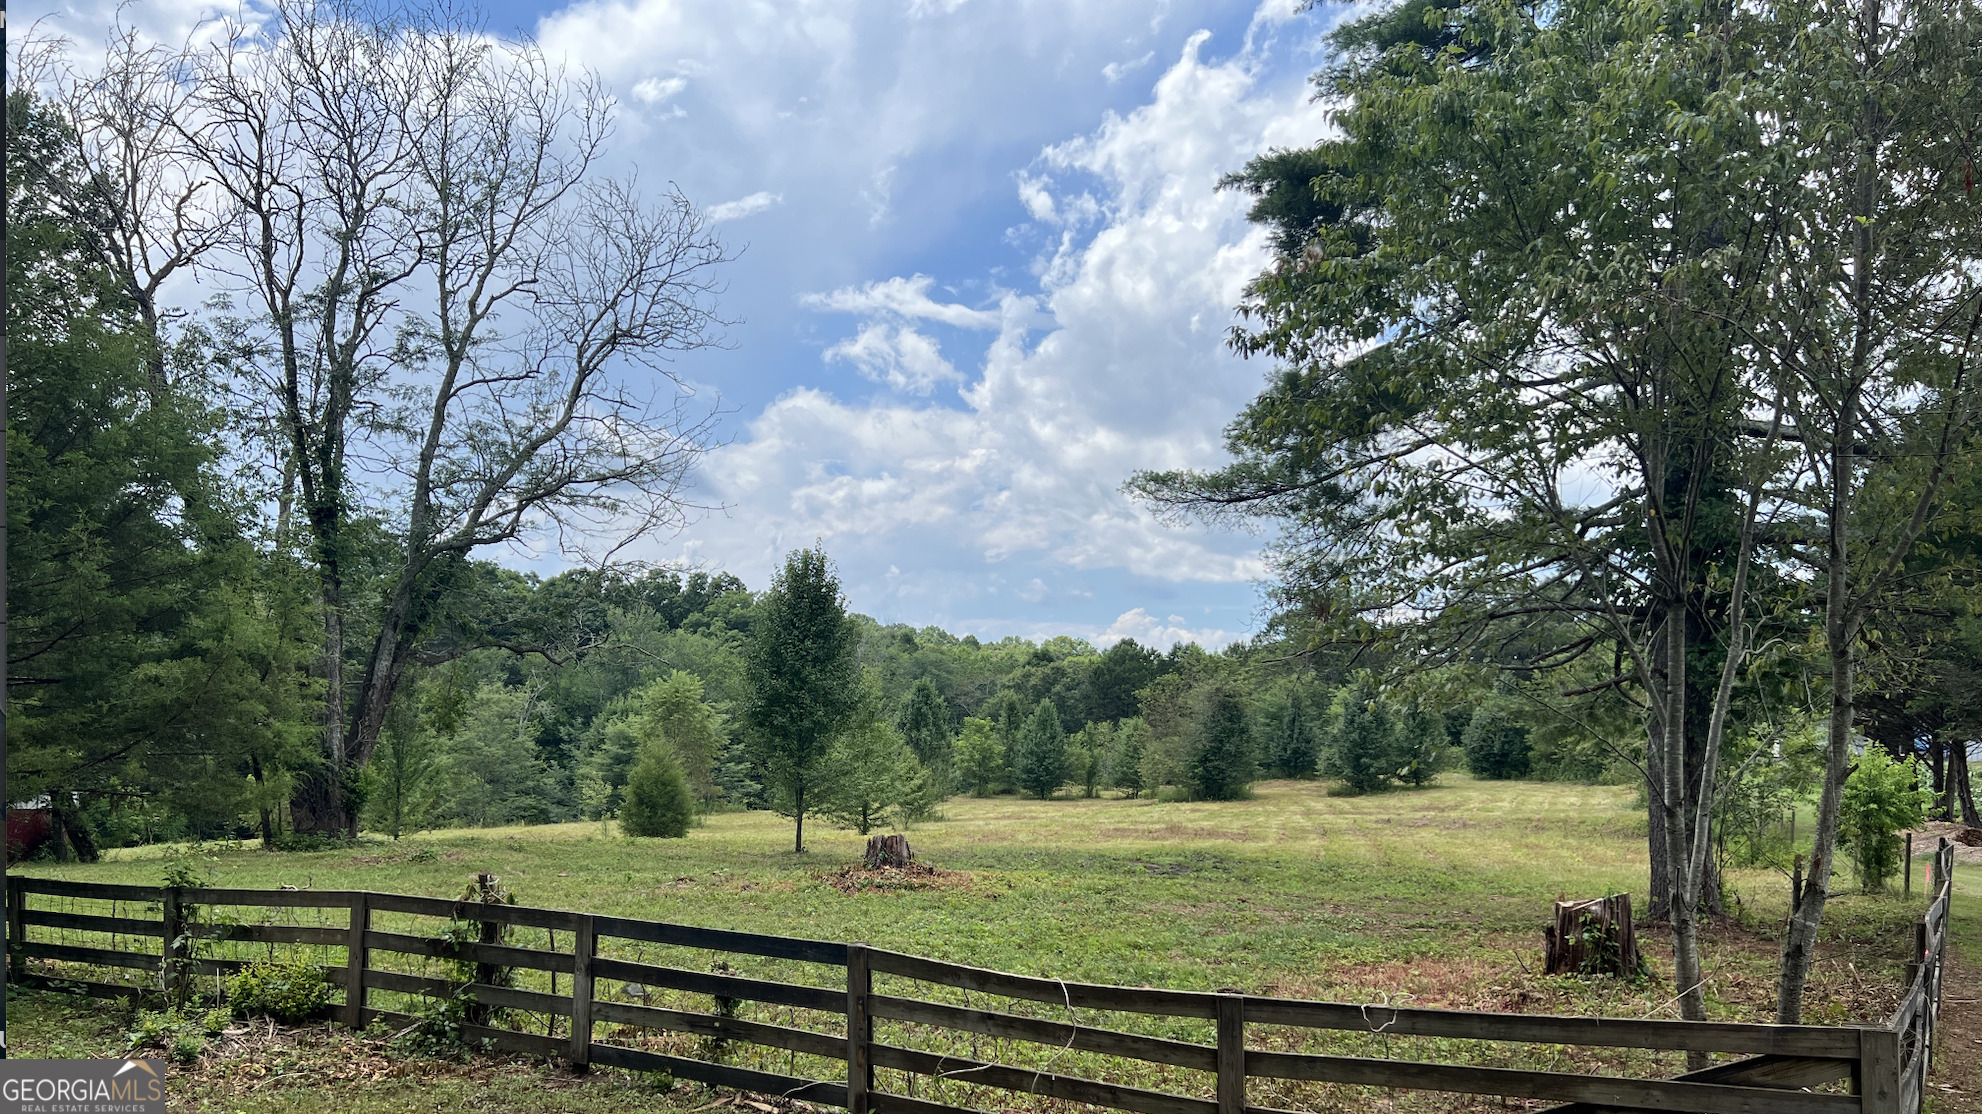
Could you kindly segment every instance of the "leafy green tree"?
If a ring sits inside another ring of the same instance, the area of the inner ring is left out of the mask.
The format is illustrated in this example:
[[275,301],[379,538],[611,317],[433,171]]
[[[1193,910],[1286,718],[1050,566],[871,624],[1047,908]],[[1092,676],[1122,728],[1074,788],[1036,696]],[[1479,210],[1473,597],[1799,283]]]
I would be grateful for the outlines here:
[[629,836],[679,838],[686,836],[693,822],[694,810],[692,791],[679,761],[665,737],[656,736],[643,740],[639,757],[630,774],[619,816],[621,828]]
[[834,824],[852,829],[864,836],[893,817],[898,825],[920,806],[926,772],[898,732],[878,715],[859,715],[855,723],[835,738],[828,776],[823,782],[819,814]]
[[949,704],[932,681],[921,677],[911,687],[901,715],[900,732],[920,763],[930,772],[935,784],[946,788],[954,778],[954,737]]
[[1377,688],[1366,679],[1359,679],[1338,691],[1332,705],[1325,769],[1328,773],[1341,779],[1347,788],[1356,793],[1368,793],[1381,790],[1394,778],[1398,769],[1397,727],[1390,703]]
[[1195,800],[1236,800],[1246,797],[1257,770],[1254,745],[1247,708],[1236,692],[1221,686],[1210,693],[1197,724],[1195,743],[1189,761],[1187,786]]
[[457,731],[445,744],[443,789],[435,806],[437,818],[446,824],[477,827],[546,822],[556,815],[555,773],[545,763],[535,743],[528,694],[493,681],[478,687]]
[[1006,753],[991,720],[968,716],[963,723],[963,729],[956,745],[958,767],[965,781],[978,797],[987,797],[1008,775]]
[[1158,652],[1141,646],[1133,638],[1125,638],[1104,651],[1090,669],[1087,678],[1089,713],[1094,720],[1112,722],[1136,715],[1138,709],[1137,694],[1164,672],[1163,658]]
[[822,804],[810,794],[824,772],[835,736],[848,725],[864,693],[856,655],[857,631],[848,618],[836,573],[822,550],[803,549],[791,553],[758,605],[745,668],[749,690],[744,714],[754,755],[775,809],[795,820],[794,851],[803,852],[804,817]]
[[1114,732],[1109,723],[1098,721],[1089,723],[1073,735],[1067,749],[1067,775],[1073,783],[1081,786],[1083,798],[1095,798],[1103,776],[1105,756],[1112,745]]
[[1918,768],[1913,762],[1896,762],[1878,747],[1867,747],[1847,780],[1842,796],[1840,837],[1849,848],[1861,886],[1867,893],[1881,891],[1902,863],[1902,844],[1898,832],[1921,823],[1934,800],[1931,791],[1918,785]]
[[1462,743],[1468,768],[1476,777],[1499,780],[1518,779],[1527,776],[1530,766],[1529,732],[1527,727],[1514,720],[1499,700],[1489,700],[1478,708],[1467,726]]
[[1105,757],[1106,778],[1110,785],[1127,793],[1130,798],[1138,798],[1144,790],[1143,773],[1145,725],[1139,717],[1132,717],[1118,722],[1112,737],[1112,744]]
[[714,777],[717,760],[728,742],[720,714],[703,699],[704,687],[700,677],[679,668],[645,686],[638,695],[640,709],[635,733],[643,740],[653,735],[666,739],[675,754],[695,796],[706,807],[722,795]]
[[1065,783],[1067,758],[1065,736],[1057,709],[1050,700],[1042,699],[1020,731],[1012,762],[1014,777],[1018,785],[1041,800],[1046,800]]

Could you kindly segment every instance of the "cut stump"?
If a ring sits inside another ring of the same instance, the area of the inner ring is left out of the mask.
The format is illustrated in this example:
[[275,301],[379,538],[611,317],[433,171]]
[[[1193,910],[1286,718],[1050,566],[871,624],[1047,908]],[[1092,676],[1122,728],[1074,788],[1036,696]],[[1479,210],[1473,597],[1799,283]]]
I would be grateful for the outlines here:
[[1560,900],[1554,904],[1554,923],[1545,931],[1545,972],[1551,974],[1632,976],[1638,973],[1641,963],[1633,931],[1629,894],[1620,894],[1601,898],[1575,901]]
[[886,868],[906,868],[913,860],[913,854],[904,835],[873,835],[867,843],[864,859],[864,866],[871,870]]

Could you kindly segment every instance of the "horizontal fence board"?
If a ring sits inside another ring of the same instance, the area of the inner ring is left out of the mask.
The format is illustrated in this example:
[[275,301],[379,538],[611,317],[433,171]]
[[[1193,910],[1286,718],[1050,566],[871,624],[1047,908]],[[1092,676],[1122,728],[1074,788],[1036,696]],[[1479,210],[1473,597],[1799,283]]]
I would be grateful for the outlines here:
[[52,959],[101,966],[151,970],[157,970],[161,956],[103,948],[24,941],[17,945],[15,951],[29,957]]
[[409,895],[367,893],[367,904],[371,909],[455,920],[498,923],[563,931],[574,931],[582,915],[573,912]]
[[612,979],[639,985],[780,1004],[844,1014],[847,1008],[847,996],[844,991],[768,981],[736,976],[711,974],[670,967],[602,958],[592,959],[592,969],[595,980]]
[[7,876],[7,886],[25,893],[104,900],[157,902],[165,892],[162,887],[83,882],[15,875],[10,872]]
[[595,1001],[592,1006],[594,1022],[627,1025],[730,1039],[844,1061],[848,1050],[846,1037],[710,1014],[618,1003]]
[[1251,1052],[1246,1053],[1247,1076],[1553,1100],[1632,1109],[1691,1112],[1712,1111],[1718,1114],[1810,1114],[1821,1111],[1860,1111],[1860,1101],[1856,1096],[1821,1095],[1720,1084],[1614,1078],[1554,1072],[1310,1054]]
[[1065,982],[1057,979],[1022,976],[875,949],[869,952],[872,971],[1002,996],[1071,1007],[1168,1016],[1215,1018],[1217,996],[1205,993]]
[[847,1101],[845,1082],[805,1080],[762,1071],[712,1063],[605,1043],[595,1043],[590,1052],[594,1064],[640,1071],[664,1071],[677,1078],[760,1093],[844,1107]]
[[974,1108],[954,1106],[876,1090],[870,1093],[871,1107],[875,1114],[987,1114]]
[[[1821,1085],[1851,1077],[1853,1064],[1826,1059],[1805,1059],[1771,1056],[1762,1056],[1719,1065],[1675,1077],[1677,1082],[1726,1083],[1794,1090]],[[1548,1108],[1538,1114],[1615,1114],[1616,1108],[1583,1103],[1572,1103]]]
[[872,1049],[873,1065],[965,1082],[1149,1114],[1217,1114],[1218,1106],[1215,1102],[1144,1089],[910,1049],[878,1043]]
[[194,929],[193,935],[201,941],[329,945],[342,946],[348,943],[349,933],[347,928],[253,924],[199,924]]
[[484,1041],[501,1050],[548,1058],[560,1058],[569,1051],[569,1042],[565,1039],[465,1022],[459,1027],[465,1040]]
[[439,999],[460,998],[499,1008],[520,1010],[570,1017],[572,1004],[569,996],[477,983],[456,983],[448,980],[366,969],[363,984],[368,988],[422,995]]
[[1598,1046],[1848,1058],[1857,1056],[1857,1031],[1828,1027],[1485,1013],[1356,1005],[1247,996],[1244,1003],[1245,1022],[1398,1035]]
[[847,944],[605,916],[596,916],[594,920],[596,934],[638,941],[810,962],[843,967],[847,964]]
[[156,987],[143,987],[106,983],[89,980],[52,978],[33,972],[25,972],[18,975],[9,975],[10,982],[25,987],[31,987],[57,993],[79,993],[90,997],[112,999],[138,999],[157,993]]
[[179,891],[182,902],[189,904],[234,906],[301,908],[347,908],[350,902],[352,892],[339,890],[283,889],[272,890],[202,887],[186,887]]
[[31,909],[24,910],[22,918],[25,925],[38,925],[75,930],[138,936],[163,937],[162,920],[74,913]]
[[573,968],[573,956],[569,954],[501,945],[452,941],[371,930],[365,933],[365,945],[368,949],[504,966],[514,966],[569,973]]
[[1216,1049],[1185,1042],[993,1012],[875,994],[869,1003],[873,1017],[928,1025],[1079,1050],[1138,1059],[1156,1063],[1208,1071],[1216,1070]]

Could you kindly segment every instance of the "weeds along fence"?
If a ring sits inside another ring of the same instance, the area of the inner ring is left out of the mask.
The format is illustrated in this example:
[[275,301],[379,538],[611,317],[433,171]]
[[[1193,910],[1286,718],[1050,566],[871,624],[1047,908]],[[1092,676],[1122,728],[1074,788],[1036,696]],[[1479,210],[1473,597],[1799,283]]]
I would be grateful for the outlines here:
[[[447,1024],[471,1045],[651,1073],[876,1114],[947,1114],[982,1109],[1096,1107],[1150,1114],[1281,1114],[1290,1110],[1453,1109],[1511,1098],[1552,1101],[1558,1114],[1614,1109],[1775,1114],[1917,1112],[1931,1054],[1951,896],[1952,848],[1944,839],[1935,858],[1935,895],[1915,931],[1911,986],[1887,1025],[1827,1027],[1464,1012],[1080,983],[993,971],[864,946],[507,905],[368,892],[144,887],[14,877],[7,880],[9,965],[18,983],[105,997],[211,1000],[225,995],[225,977],[259,958],[314,963],[344,995],[321,1014],[350,1027]],[[1672,1075],[1688,1050],[1721,1055],[1708,1069]]]

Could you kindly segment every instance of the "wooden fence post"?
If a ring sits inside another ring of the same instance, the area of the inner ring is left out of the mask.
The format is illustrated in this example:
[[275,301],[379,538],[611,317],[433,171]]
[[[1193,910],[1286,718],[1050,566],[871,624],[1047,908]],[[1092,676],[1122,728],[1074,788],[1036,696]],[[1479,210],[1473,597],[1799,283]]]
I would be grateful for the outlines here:
[[1901,1034],[1891,1029],[1866,1028],[1859,1031],[1860,1049],[1857,1083],[1863,1114],[1911,1114],[1901,1110],[1900,1063]]
[[867,945],[855,943],[847,945],[847,1024],[848,1044],[847,1057],[848,1077],[847,1086],[849,1114],[869,1114],[874,1077],[871,1052],[873,1029],[869,1009],[872,981]]
[[27,943],[25,918],[27,893],[17,881],[7,886],[7,913],[6,928],[9,971],[14,978],[25,974],[25,956],[21,949]]
[[364,978],[368,964],[368,949],[364,940],[369,929],[370,913],[367,892],[359,891],[351,894],[349,909],[349,926],[347,940],[347,970],[344,1015],[344,1023],[352,1030],[363,1029],[367,995]]
[[180,939],[184,932],[181,888],[174,886],[165,887],[161,900],[162,934],[160,973],[162,991],[176,1005],[176,992],[180,982]]
[[1241,995],[1222,993],[1217,999],[1216,1041],[1217,1099],[1219,1114],[1244,1114],[1246,1103],[1246,1089],[1244,999]]
[[580,915],[574,934],[574,955],[568,1061],[575,1071],[588,1071],[593,1025],[593,962],[596,952],[595,918],[590,915]]
[[1910,899],[1913,870],[1914,844],[1914,833],[1908,831],[1906,835],[1903,898]]

